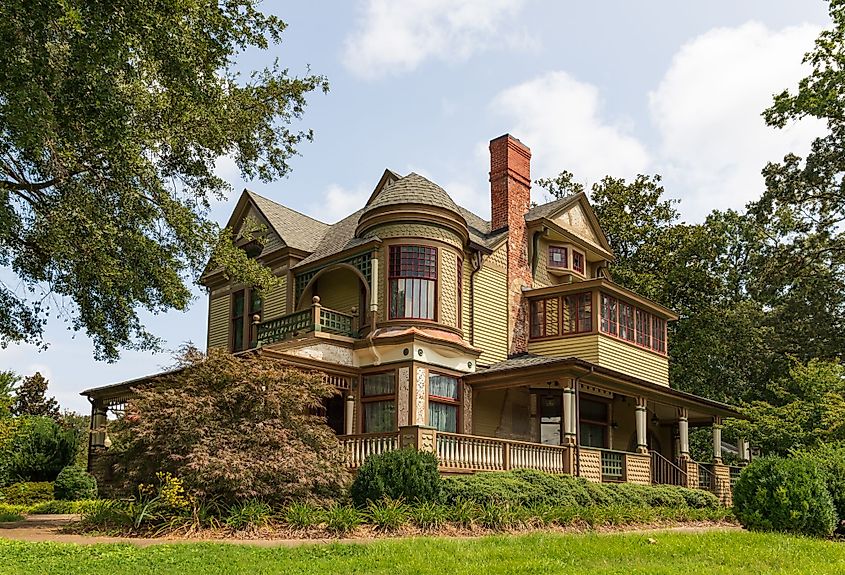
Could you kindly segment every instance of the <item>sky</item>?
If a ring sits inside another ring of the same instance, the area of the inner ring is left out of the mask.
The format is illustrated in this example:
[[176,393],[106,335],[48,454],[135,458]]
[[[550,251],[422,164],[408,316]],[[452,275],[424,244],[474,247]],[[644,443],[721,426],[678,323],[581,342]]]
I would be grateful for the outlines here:
[[[231,182],[234,191],[227,201],[214,204],[211,217],[224,224],[244,187],[330,224],[362,206],[386,167],[403,174],[416,171],[444,187],[457,202],[489,218],[488,141],[508,132],[532,148],[532,178],[549,177],[567,169],[588,186],[607,175],[632,179],[638,173],[662,175],[667,195],[681,200],[679,208],[685,221],[700,221],[713,209],[740,209],[763,192],[762,167],[789,152],[803,153],[823,127],[812,120],[794,123],[781,130],[766,128],[760,115],[775,93],[794,86],[808,72],[801,62],[820,30],[830,24],[825,3],[817,0],[710,0],[703,2],[605,0],[601,2],[521,0],[341,0],[296,3],[265,1],[262,9],[275,12],[288,24],[281,43],[264,52],[250,50],[239,57],[236,68],[244,72],[268,65],[276,58],[296,76],[311,72],[329,77],[330,93],[313,94],[298,128],[314,129],[314,141],[301,145],[287,177],[271,183],[245,181],[226,156],[217,162],[217,172]],[[142,316],[151,332],[165,339],[165,352],[158,354],[124,352],[118,363],[95,362],[92,345],[84,333],[73,333],[60,318],[48,324],[46,352],[26,344],[0,349],[0,367],[28,376],[38,370],[50,380],[50,392],[66,408],[88,414],[90,407],[79,391],[153,373],[172,362],[171,351],[188,341],[205,346],[208,296],[198,286],[189,311]],[[545,200],[535,185],[534,200]]]

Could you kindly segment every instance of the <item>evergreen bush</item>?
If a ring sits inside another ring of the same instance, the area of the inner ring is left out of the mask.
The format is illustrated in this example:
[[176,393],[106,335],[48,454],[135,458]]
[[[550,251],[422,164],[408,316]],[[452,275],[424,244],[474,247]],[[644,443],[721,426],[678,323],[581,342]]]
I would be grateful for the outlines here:
[[830,536],[836,526],[836,512],[833,501],[825,483],[825,475],[813,458],[805,457],[791,458],[771,457],[756,460],[743,471],[735,486],[733,495],[734,513],[745,528],[752,530],[786,532],[815,536]]
[[358,507],[364,507],[371,501],[375,502],[386,498],[411,502],[439,501],[442,481],[438,469],[437,457],[432,453],[407,448],[368,457],[360,468],[350,490],[351,499]]
[[32,505],[52,500],[54,491],[53,483],[48,482],[19,482],[0,489],[0,502],[12,505]]
[[87,499],[95,499],[97,496],[97,486],[96,479],[84,470],[76,466],[67,466],[59,473],[53,486],[55,499],[60,500],[73,501]]

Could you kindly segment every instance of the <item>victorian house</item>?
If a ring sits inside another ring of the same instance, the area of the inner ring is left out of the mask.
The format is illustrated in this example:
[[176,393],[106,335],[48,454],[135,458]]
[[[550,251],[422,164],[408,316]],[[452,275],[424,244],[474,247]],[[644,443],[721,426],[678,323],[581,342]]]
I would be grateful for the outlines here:
[[[673,311],[613,282],[613,253],[585,194],[580,193],[537,206],[530,203],[530,149],[508,134],[490,142],[490,222],[456,204],[443,188],[414,172],[403,176],[386,169],[363,207],[335,224],[322,223],[252,192],[244,190],[228,224],[238,235],[244,226],[260,223],[261,242],[244,237],[243,248],[280,278],[278,284],[261,296],[249,286],[230,283],[221,269],[208,269],[201,279],[208,290],[208,348],[221,347],[236,353],[260,353],[306,369],[319,370],[339,391],[325,406],[325,416],[347,450],[349,467],[358,467],[367,455],[410,445],[435,452],[445,473],[527,468],[582,476],[590,480],[678,484],[715,490],[721,497],[730,498],[731,469],[721,462],[720,419],[738,415],[733,407],[672,388],[669,377],[667,324],[677,318]],[[134,387],[149,380],[137,380],[82,392],[93,402],[93,429],[99,429],[109,409],[119,408]],[[695,463],[689,456],[689,428],[697,425],[712,428],[713,460]],[[103,432],[93,432],[92,461],[106,440]],[[740,457],[747,458],[747,445],[740,441]]]

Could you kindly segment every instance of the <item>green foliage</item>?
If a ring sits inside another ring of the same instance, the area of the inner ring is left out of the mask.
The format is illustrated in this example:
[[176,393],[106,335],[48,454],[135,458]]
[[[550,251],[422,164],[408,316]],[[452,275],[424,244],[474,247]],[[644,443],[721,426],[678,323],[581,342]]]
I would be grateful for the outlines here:
[[12,406],[14,402],[14,392],[16,385],[20,380],[20,376],[10,370],[0,371],[0,420],[7,418],[12,414]]
[[0,523],[20,521],[24,519],[24,516],[19,514],[1,511],[0,512]]
[[190,350],[182,358],[182,369],[157,381],[157,385],[138,391],[138,396],[128,403],[126,417],[110,429],[118,469],[131,487],[141,483],[154,483],[156,472],[167,472],[179,478],[191,495],[229,505],[255,498],[279,507],[292,500],[312,497],[329,498],[345,489],[349,479],[344,455],[334,434],[321,417],[308,413],[322,405],[323,400],[335,393],[335,389],[318,375],[293,369],[275,360],[259,356],[237,358],[220,350],[212,350],[207,357]]
[[709,492],[672,486],[656,486],[628,484],[599,484],[590,482],[585,479],[566,475],[558,475],[529,470],[516,470],[509,472],[495,472],[456,477],[448,477],[443,479],[443,491],[445,502],[454,504],[471,501],[481,505],[494,504],[528,507],[543,505],[574,507],[623,505],[662,507],[716,508],[719,504],[717,498]]
[[90,474],[83,469],[72,465],[63,469],[57,477],[53,487],[56,500],[65,500],[72,501],[86,499],[95,499],[97,496],[97,486],[96,479]]
[[828,490],[831,496],[839,520],[845,520],[845,444],[824,445],[800,454],[801,457],[806,458],[814,462],[822,473]]
[[75,457],[77,443],[80,439],[75,430],[65,430],[50,417],[21,417],[18,422],[14,432],[6,447],[3,464],[7,477],[19,481],[54,481],[61,470],[73,461]]
[[377,531],[384,532],[395,532],[406,524],[409,519],[409,509],[402,501],[386,498],[376,501],[369,501],[365,514],[366,521],[375,527]]
[[12,414],[20,416],[51,417],[57,421],[61,419],[58,403],[54,397],[47,398],[46,393],[49,382],[37,371],[34,375],[23,378],[21,384],[15,389],[15,398],[12,407]]
[[323,510],[318,506],[305,502],[293,502],[284,509],[282,516],[283,521],[288,525],[295,529],[305,530],[318,527],[323,522]]
[[415,504],[409,508],[409,515],[414,524],[421,529],[426,530],[435,530],[443,526],[447,521],[449,517],[449,508],[439,503],[431,501],[425,501]]
[[351,506],[334,503],[324,510],[324,518],[326,529],[331,533],[335,535],[346,535],[352,532],[363,522],[364,518],[357,508]]
[[256,499],[252,499],[245,502],[230,507],[225,522],[226,526],[237,531],[262,527],[268,523],[272,515],[272,508],[266,503]]
[[729,428],[737,434],[747,437],[753,444],[762,448],[765,453],[785,455],[793,450],[809,449],[826,443],[845,442],[845,369],[837,362],[827,362],[814,359],[805,364],[794,362],[787,376],[775,381],[770,388],[773,402],[755,401],[744,409],[747,420],[737,420],[729,422]]
[[584,185],[574,181],[574,175],[570,172],[565,170],[554,178],[542,178],[535,181],[536,184],[547,191],[551,195],[553,199],[561,199],[584,191]]
[[350,489],[350,496],[356,505],[363,507],[370,501],[378,501],[384,498],[413,502],[436,501],[440,498],[441,479],[438,469],[438,461],[434,454],[407,448],[367,457],[357,474]]
[[744,527],[753,530],[789,532],[799,534],[818,536],[828,536],[832,534],[836,524],[836,511],[822,473],[815,462],[807,458],[790,458],[771,457],[756,460],[743,471],[735,486],[733,494],[734,513]]
[[38,503],[30,507],[27,511],[28,514],[38,515],[43,514],[82,514],[93,508],[97,505],[99,500],[92,499],[90,500],[78,500],[74,501],[62,500],[52,500]]
[[329,89],[325,77],[313,75],[293,76],[277,62],[261,70],[238,72],[235,58],[244,51],[265,50],[279,43],[286,24],[276,16],[261,13],[256,0],[198,3],[186,0],[129,4],[119,8],[76,0],[32,4],[27,0],[10,0],[0,4],[0,163],[0,264],[11,268],[32,298],[0,285],[0,342],[31,341],[41,344],[50,301],[69,301],[58,310],[68,316],[71,329],[83,330],[92,338],[97,358],[116,359],[120,348],[145,349],[158,347],[160,342],[141,325],[138,309],[156,313],[169,309],[186,309],[192,297],[184,279],[200,275],[221,232],[207,216],[212,201],[222,198],[231,187],[214,173],[216,159],[230,156],[245,178],[270,182],[286,174],[299,143],[312,139],[311,131],[292,128],[302,117],[308,93]]
[[38,503],[53,500],[54,486],[51,482],[19,482],[0,489],[0,502],[16,505],[32,505]]

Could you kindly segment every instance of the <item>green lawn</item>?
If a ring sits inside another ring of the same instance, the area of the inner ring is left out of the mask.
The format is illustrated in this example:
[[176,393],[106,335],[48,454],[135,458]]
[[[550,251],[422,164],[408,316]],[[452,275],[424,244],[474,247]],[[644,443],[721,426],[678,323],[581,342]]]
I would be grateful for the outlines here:
[[[512,574],[516,573],[651,574],[728,574],[795,573],[806,574],[845,573],[845,544],[777,535],[736,532],[709,532],[697,534],[668,533],[664,534],[576,535],[535,534],[520,536],[499,536],[470,540],[428,538],[380,541],[361,545],[311,545],[290,549],[218,544],[177,544],[139,548],[128,545],[77,546],[68,544],[0,542],[0,574],[83,574],[126,575],[174,573],[179,575],[252,574],[380,573],[387,574]],[[656,539],[657,543],[649,544],[648,537]]]

